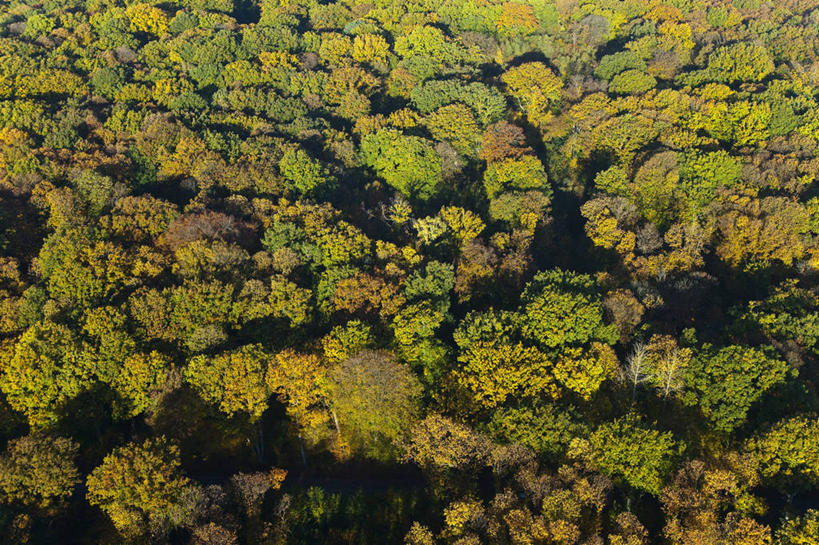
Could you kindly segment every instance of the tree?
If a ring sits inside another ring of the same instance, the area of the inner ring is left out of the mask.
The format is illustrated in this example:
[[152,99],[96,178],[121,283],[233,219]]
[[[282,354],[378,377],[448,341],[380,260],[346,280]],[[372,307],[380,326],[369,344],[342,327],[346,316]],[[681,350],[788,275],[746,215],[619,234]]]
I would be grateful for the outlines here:
[[629,340],[641,322],[646,309],[645,307],[630,290],[624,289],[618,289],[607,293],[603,299],[603,303],[608,315],[613,323],[617,328],[620,335],[619,340],[621,343]]
[[485,225],[480,216],[473,212],[462,207],[450,206],[441,208],[437,216],[450,231],[460,247],[462,247],[476,238],[483,232]]
[[176,206],[169,202],[147,195],[137,197],[130,196],[120,199],[115,203],[110,215],[107,219],[108,227],[115,236],[130,241],[141,241],[156,238],[166,231],[171,224],[179,215]]
[[318,161],[312,158],[301,149],[288,149],[279,163],[279,170],[292,190],[301,196],[314,195],[319,192],[325,190],[334,183],[332,176],[328,173],[326,168]]
[[649,542],[649,535],[646,529],[634,514],[626,512],[619,513],[615,519],[617,534],[609,534],[609,543],[612,545],[647,545]]
[[66,500],[73,494],[75,486],[81,481],[75,462],[80,446],[71,439],[35,434],[12,440],[8,444],[5,452],[0,458],[0,496],[6,503],[13,502],[43,508]]
[[630,164],[638,150],[650,144],[659,135],[659,127],[654,121],[642,114],[628,112],[623,115],[611,117],[593,126],[591,130],[594,141],[594,146],[601,150],[609,152],[623,164]]
[[348,437],[351,442],[365,451],[374,452],[371,443],[383,440],[394,442],[400,439],[416,417],[418,400],[421,392],[420,385],[408,366],[397,362],[391,354],[381,351],[365,350],[331,367],[328,376],[330,403],[342,437]]
[[407,197],[425,200],[431,196],[442,178],[441,159],[429,141],[419,137],[405,135],[394,129],[383,129],[374,134],[367,135],[361,142],[362,161],[371,167],[391,186]]
[[92,505],[100,507],[109,517],[116,528],[126,537],[152,536],[159,539],[176,527],[188,524],[195,508],[199,492],[196,486],[182,474],[179,449],[162,436],[155,439],[150,439],[140,444],[132,443],[117,448],[105,457],[101,465],[93,470],[87,480],[88,500]]
[[154,409],[160,398],[163,390],[166,386],[173,366],[169,357],[157,351],[152,351],[148,353],[137,352],[128,356],[122,363],[112,383],[115,389],[125,401],[122,410],[126,417],[132,417]]
[[105,306],[86,311],[82,330],[89,342],[83,343],[83,350],[81,356],[85,366],[105,382],[112,383],[117,375],[124,360],[136,351],[136,343],[128,334],[126,328],[126,316],[114,306]]
[[455,274],[452,266],[434,260],[427,263],[423,271],[419,270],[413,272],[406,280],[404,286],[404,295],[411,301],[425,299],[435,301],[441,301],[442,306],[449,307],[449,297],[455,283]]
[[326,409],[328,402],[327,368],[316,355],[308,354],[299,354],[290,348],[277,354],[269,361],[265,377],[265,382],[270,390],[278,395],[281,401],[286,404],[287,413],[293,419],[295,426],[300,433],[308,433],[312,436],[321,437],[320,428],[328,423],[329,417]]
[[483,134],[480,148],[479,157],[489,163],[508,158],[518,158],[523,155],[533,154],[533,150],[527,146],[525,136],[523,131],[519,126],[511,124],[505,121],[500,121],[487,127]]
[[599,64],[594,71],[594,75],[605,80],[610,80],[619,74],[629,70],[646,70],[646,63],[638,54],[633,51],[621,51],[616,53],[606,55],[601,58]]
[[731,432],[743,423],[752,404],[761,398],[767,390],[784,381],[788,373],[788,367],[785,362],[775,357],[767,350],[735,345],[718,349],[710,345],[704,345],[694,356],[681,375],[686,386],[681,398],[686,405],[699,407],[703,414],[718,432]]
[[337,281],[333,295],[333,304],[336,310],[344,310],[351,313],[363,311],[368,313],[374,311],[387,316],[395,315],[405,300],[401,295],[398,287],[394,283],[389,283],[383,279],[364,273],[359,273],[354,276]]
[[532,406],[522,406],[518,408],[504,407],[498,409],[493,413],[488,429],[495,439],[507,443],[518,443],[530,448],[535,452],[553,459],[564,458],[572,439],[587,436],[589,431],[581,421],[578,412],[571,406],[565,408],[557,405],[539,402]]
[[422,525],[417,522],[414,522],[404,539],[404,545],[435,545],[436,541],[434,535],[427,527]]
[[438,414],[430,414],[424,419],[417,423],[411,430],[404,446],[406,459],[411,461],[422,467],[465,470],[476,470],[487,460],[490,448],[490,443],[485,436],[477,434],[470,428]]
[[750,493],[759,483],[758,467],[750,457],[733,452],[727,452],[708,462],[695,459],[684,464],[663,491],[661,498],[666,518],[664,534],[672,545],[726,544],[765,545],[770,544],[770,528],[757,522],[749,515],[762,513],[765,508],[761,500]]
[[239,545],[239,539],[236,531],[224,527],[213,522],[196,527],[192,533],[191,540],[192,545]]
[[158,37],[165,33],[167,29],[168,23],[167,17],[162,10],[146,3],[133,3],[126,9],[126,13],[130,22],[130,27],[133,31],[151,34]]
[[420,302],[407,304],[394,317],[391,324],[396,341],[402,349],[411,349],[417,342],[433,337],[436,330],[445,319],[445,310],[440,304],[436,305],[426,300]]
[[525,155],[516,159],[510,158],[497,161],[490,164],[485,172],[483,182],[488,196],[491,200],[506,191],[523,191],[533,189],[542,190],[548,197],[551,193],[546,173],[541,162],[534,155]]
[[646,346],[647,360],[651,382],[662,394],[665,400],[670,395],[683,389],[685,385],[684,380],[685,369],[689,364],[693,355],[691,349],[679,347],[673,337],[654,335]]
[[508,2],[503,4],[500,18],[496,20],[496,27],[499,34],[503,35],[514,36],[530,34],[536,31],[539,25],[534,9],[531,5]]
[[336,326],[329,334],[322,338],[322,346],[325,358],[331,362],[341,362],[355,355],[359,352],[370,347],[374,342],[370,326],[358,320],[353,320],[348,322],[344,325]]
[[395,40],[394,51],[405,60],[401,64],[418,79],[426,79],[432,76],[448,64],[456,64],[463,60],[464,52],[458,47],[456,43],[449,40],[441,29],[428,25],[418,25],[408,33],[400,36]]
[[26,415],[33,428],[41,428],[55,423],[65,403],[77,396],[90,383],[89,370],[84,368],[79,356],[79,347],[75,334],[65,326],[47,321],[34,324],[22,334],[16,344],[5,368],[0,386],[10,405]]
[[681,445],[675,441],[671,433],[654,430],[633,417],[625,417],[599,426],[586,440],[574,440],[570,448],[570,456],[582,458],[592,467],[636,489],[655,494],[659,493],[667,476],[673,468],[674,462]]
[[819,298],[812,292],[806,289],[798,287],[795,282],[788,281],[775,288],[770,296],[763,300],[752,301],[748,303],[747,311],[739,318],[742,325],[750,325],[763,331],[767,336],[780,342],[795,342],[814,353],[819,347]]
[[519,226],[527,232],[533,232],[539,224],[544,224],[548,222],[548,214],[551,202],[549,192],[532,190],[528,191],[512,191],[504,193],[490,201],[489,214],[494,219],[515,226]]
[[622,72],[613,77],[610,82],[609,87],[610,92],[620,95],[629,95],[645,93],[656,86],[657,80],[651,75],[642,71],[633,69],[629,69]]
[[717,255],[731,267],[744,269],[749,271],[763,269],[776,261],[788,266],[806,254],[805,235],[808,231],[808,215],[803,205],[783,197],[764,197],[759,199],[746,195],[742,195],[730,200],[724,211],[720,211],[716,221],[718,232]]
[[460,153],[468,157],[474,156],[480,136],[479,128],[470,109],[462,104],[456,103],[441,107],[429,115],[424,122],[430,133],[436,140],[449,142]]
[[413,88],[410,94],[410,99],[418,110],[424,114],[428,114],[446,105],[457,103],[461,103],[469,107],[479,123],[483,127],[502,118],[507,108],[503,95],[496,89],[479,82],[464,83],[458,80],[448,79],[427,81]]
[[556,269],[538,273],[526,287],[521,297],[523,314],[522,321],[522,331],[524,335],[546,347],[555,348],[567,345],[581,345],[591,341],[600,341],[612,344],[616,341],[618,335],[615,327],[604,323],[604,311],[599,289],[591,276]]
[[772,116],[771,107],[766,103],[757,103],[746,101],[740,101],[729,104],[722,102],[715,104],[711,109],[709,117],[705,125],[706,130],[716,138],[722,141],[731,143],[737,147],[757,145],[761,141],[766,140],[769,136],[768,130]]
[[458,357],[459,368],[454,372],[454,377],[460,386],[466,389],[477,408],[490,409],[502,404],[511,396],[523,398],[544,395],[557,396],[558,390],[552,371],[553,364],[549,355],[536,348],[514,340],[519,316],[511,312],[488,311],[480,313],[470,313],[459,325],[453,336],[460,349]]
[[622,378],[631,385],[632,394],[631,397],[634,403],[636,396],[637,388],[643,384],[648,382],[652,379],[649,363],[648,352],[644,343],[640,342],[636,342],[627,356],[624,367],[620,371]]
[[280,488],[282,483],[287,475],[287,471],[278,468],[274,468],[269,471],[252,473],[238,473],[232,476],[230,480],[230,485],[248,516],[258,516],[264,496],[270,490],[276,490]]
[[457,359],[462,366],[456,371],[455,376],[459,384],[467,390],[479,408],[491,409],[504,403],[510,397],[557,396],[558,391],[552,371],[553,363],[548,355],[533,347],[501,340],[495,341],[482,341],[474,342],[464,349]]
[[[157,302],[169,316],[163,322],[144,324],[150,327],[161,327],[169,329],[173,340],[181,341],[193,352],[203,351],[217,346],[226,340],[225,328],[230,324],[234,286],[220,281],[200,282],[188,281],[161,294],[161,300]],[[153,316],[135,316],[139,322],[155,320]],[[154,301],[145,301],[149,304]]]
[[374,34],[361,34],[354,37],[352,45],[352,56],[354,60],[375,65],[380,65],[384,64],[389,53],[389,44],[382,36]]
[[810,508],[804,515],[796,517],[792,519],[784,519],[776,532],[776,541],[777,545],[808,545],[819,541],[819,511]]
[[579,395],[587,401],[598,390],[603,382],[615,376],[619,367],[617,356],[611,347],[602,343],[594,342],[587,348],[567,347],[559,355],[555,363],[554,374],[556,380],[565,388]]
[[40,267],[49,292],[53,298],[68,306],[84,307],[101,302],[119,292],[129,277],[130,259],[120,246],[107,241],[93,241],[86,233],[79,230],[68,230],[53,234],[45,242],[40,252]]
[[722,46],[708,56],[707,72],[716,80],[731,83],[742,81],[761,81],[774,70],[774,63],[768,51],[762,46],[754,43],[743,42]]
[[819,483],[819,420],[813,415],[793,417],[781,420],[765,433],[752,438],[746,443],[746,449],[759,464],[762,477],[768,482],[775,484],[785,490],[792,490]]
[[551,108],[561,98],[562,82],[553,72],[542,63],[538,62],[528,62],[509,69],[501,77],[509,92],[516,100],[530,122],[537,127],[544,128],[552,118]]
[[680,167],[679,171],[681,192],[688,204],[687,217],[694,218],[714,200],[719,189],[733,186],[741,178],[741,166],[735,158],[723,151],[703,153],[694,152],[686,154],[681,157]]
[[205,400],[218,406],[220,410],[229,415],[241,412],[248,414],[253,420],[258,419],[267,408],[267,401],[271,393],[265,381],[266,366],[271,356],[257,343],[212,357],[204,355],[196,356],[189,361],[184,373],[185,378],[199,393]]

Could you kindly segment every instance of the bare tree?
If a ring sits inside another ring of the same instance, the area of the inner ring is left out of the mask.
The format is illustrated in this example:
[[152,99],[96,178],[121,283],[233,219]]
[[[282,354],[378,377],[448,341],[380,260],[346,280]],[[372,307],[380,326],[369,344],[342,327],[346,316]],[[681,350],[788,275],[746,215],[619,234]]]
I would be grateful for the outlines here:
[[631,353],[626,357],[626,365],[621,370],[621,375],[624,380],[632,386],[632,404],[635,400],[638,386],[649,381],[651,377],[649,370],[648,352],[644,343],[638,342],[633,345]]
[[662,393],[664,401],[673,393],[681,390],[684,386],[683,371],[692,358],[692,351],[687,348],[680,348],[674,338],[670,336],[655,336],[650,339],[647,349],[652,384]]

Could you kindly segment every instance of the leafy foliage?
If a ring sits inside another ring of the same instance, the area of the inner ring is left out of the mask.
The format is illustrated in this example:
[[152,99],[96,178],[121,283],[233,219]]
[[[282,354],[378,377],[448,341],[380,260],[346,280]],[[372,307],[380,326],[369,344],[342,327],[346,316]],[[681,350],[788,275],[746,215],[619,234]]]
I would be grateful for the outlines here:
[[812,2],[743,0],[480,0],[321,0],[111,0],[44,2],[0,0],[0,447],[0,534],[11,543],[343,544],[474,545],[610,543],[614,545],[815,543],[816,513],[804,510],[816,492],[817,331],[819,118],[819,15]]

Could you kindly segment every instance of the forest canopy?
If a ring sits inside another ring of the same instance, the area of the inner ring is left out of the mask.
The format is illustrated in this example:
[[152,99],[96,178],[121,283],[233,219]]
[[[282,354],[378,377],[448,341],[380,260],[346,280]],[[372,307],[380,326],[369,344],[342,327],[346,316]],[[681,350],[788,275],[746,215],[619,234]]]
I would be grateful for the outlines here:
[[803,0],[0,0],[0,541],[11,544],[310,545],[808,545],[819,539],[819,4]]

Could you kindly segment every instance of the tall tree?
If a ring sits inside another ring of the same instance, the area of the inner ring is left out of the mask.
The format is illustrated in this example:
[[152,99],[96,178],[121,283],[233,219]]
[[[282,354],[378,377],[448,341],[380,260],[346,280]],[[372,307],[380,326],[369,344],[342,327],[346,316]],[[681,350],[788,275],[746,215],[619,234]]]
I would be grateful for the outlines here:
[[71,439],[38,434],[34,434],[10,441],[0,459],[0,496],[6,503],[18,503],[44,508],[68,499],[73,493],[76,486],[81,480],[75,461],[78,453],[79,445]]
[[200,494],[198,487],[182,474],[179,449],[162,436],[142,443],[131,443],[117,448],[105,457],[101,465],[94,469],[87,479],[87,495],[89,503],[102,509],[109,517],[114,525],[127,538],[146,537],[161,539],[172,529],[190,523]]
[[658,494],[673,467],[681,445],[675,441],[671,434],[653,429],[633,417],[625,417],[599,426],[586,440],[577,440],[571,444],[570,454],[581,458],[592,467],[633,488],[654,494]]
[[402,437],[416,417],[421,389],[419,382],[407,365],[398,362],[389,352],[366,350],[335,365],[328,374],[330,389],[330,403],[340,434],[356,446],[366,451],[382,440],[393,442]]

